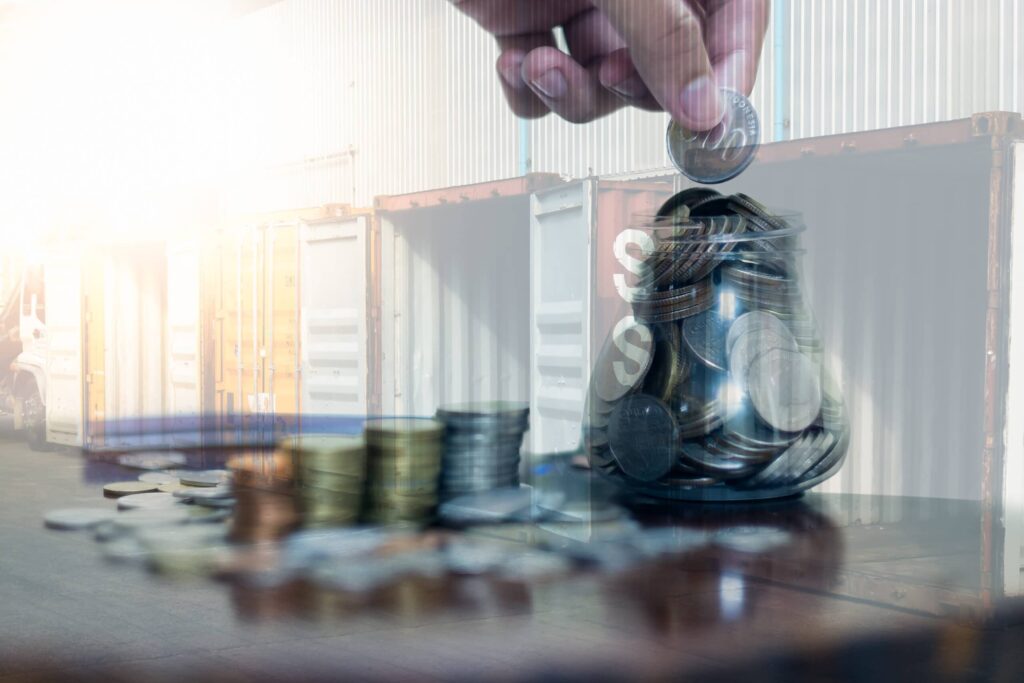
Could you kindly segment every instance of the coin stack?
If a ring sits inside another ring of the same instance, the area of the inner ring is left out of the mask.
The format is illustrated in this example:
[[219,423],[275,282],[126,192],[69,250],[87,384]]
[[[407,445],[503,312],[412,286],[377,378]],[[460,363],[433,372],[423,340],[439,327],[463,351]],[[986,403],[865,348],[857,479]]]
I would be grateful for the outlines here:
[[291,454],[278,451],[271,454],[258,454],[233,457],[228,463],[228,469],[232,472],[234,492],[236,503],[230,536],[231,541],[243,543],[255,543],[280,540],[298,527],[301,519],[297,500],[293,458]]
[[747,195],[724,196],[706,187],[682,191],[667,202],[650,228],[654,245],[636,257],[642,264],[635,287],[628,289],[634,314],[620,322],[599,353],[588,392],[583,439],[594,469],[644,494],[675,499],[739,499],[786,495],[818,483],[835,471],[845,455],[849,431],[840,391],[822,367],[822,343],[804,296],[797,260],[800,225],[778,216]]
[[307,528],[319,528],[351,525],[357,522],[361,512],[366,471],[366,443],[362,437],[305,434],[288,438],[282,442],[281,449],[292,455],[297,466],[299,496],[303,519],[303,526]]
[[365,490],[364,519],[371,523],[387,523],[408,522],[417,524],[428,523],[434,516],[438,501],[438,482],[441,466],[441,447],[444,425],[436,420],[409,418],[380,418],[368,420],[365,427],[367,478]]
[[437,419],[445,425],[441,475],[441,493],[446,497],[519,486],[520,452],[524,434],[528,427],[529,408],[527,404],[504,402],[499,401],[457,404],[443,406],[437,412]]

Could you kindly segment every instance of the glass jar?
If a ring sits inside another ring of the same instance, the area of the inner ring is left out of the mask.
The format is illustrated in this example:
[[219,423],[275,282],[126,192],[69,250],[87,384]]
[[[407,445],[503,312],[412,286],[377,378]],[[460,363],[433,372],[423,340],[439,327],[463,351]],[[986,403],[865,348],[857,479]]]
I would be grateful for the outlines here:
[[777,498],[797,494],[831,477],[843,465],[849,438],[849,427],[841,391],[824,364],[824,347],[805,295],[801,266],[800,234],[805,228],[799,216],[774,213],[746,195],[725,196],[704,187],[677,193],[655,216],[639,217],[615,242],[616,258],[626,271],[615,276],[615,284],[624,306],[596,357],[588,390],[583,426],[583,445],[594,471],[637,495],[674,500],[719,501]]

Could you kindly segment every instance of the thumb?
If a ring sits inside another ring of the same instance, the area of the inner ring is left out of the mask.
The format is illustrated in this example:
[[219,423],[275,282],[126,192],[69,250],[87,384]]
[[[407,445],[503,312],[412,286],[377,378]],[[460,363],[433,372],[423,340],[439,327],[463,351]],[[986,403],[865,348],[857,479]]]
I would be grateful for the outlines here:
[[705,45],[701,19],[684,0],[592,0],[593,4],[603,11],[625,42],[637,71],[653,96],[674,119],[692,130],[710,130],[722,120],[725,113],[718,86]]

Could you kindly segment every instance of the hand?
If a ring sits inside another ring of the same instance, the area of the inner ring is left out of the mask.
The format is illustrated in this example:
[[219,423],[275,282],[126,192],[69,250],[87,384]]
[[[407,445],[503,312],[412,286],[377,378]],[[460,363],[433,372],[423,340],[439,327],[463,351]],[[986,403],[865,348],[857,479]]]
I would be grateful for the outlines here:
[[[513,111],[521,117],[538,118],[552,111],[571,122],[588,122],[628,105],[651,110],[664,110],[692,131],[713,128],[724,115],[718,87],[728,87],[748,95],[753,88],[767,25],[770,0],[449,0],[497,37],[501,52],[497,65],[500,79]],[[570,54],[556,49],[553,29],[562,27]]]

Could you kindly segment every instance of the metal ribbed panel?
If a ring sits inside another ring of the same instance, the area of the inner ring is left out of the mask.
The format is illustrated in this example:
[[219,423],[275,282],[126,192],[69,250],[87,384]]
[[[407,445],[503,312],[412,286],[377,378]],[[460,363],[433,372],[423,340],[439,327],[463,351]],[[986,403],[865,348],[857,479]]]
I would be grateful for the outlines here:
[[[448,3],[399,0],[287,0],[244,18],[236,36],[238,68],[271,72],[245,78],[256,83],[246,97],[246,115],[265,123],[265,128],[249,127],[249,146],[271,148],[271,172],[239,182],[250,208],[272,209],[337,202],[369,205],[375,196],[472,183],[513,176],[529,161],[531,169],[579,177],[633,172],[667,165],[664,147],[665,115],[629,110],[582,127],[550,117],[529,124],[528,160],[520,158],[519,126],[504,104],[493,66],[498,52],[493,40]],[[801,138],[958,118],[982,111],[1023,110],[1021,38],[1024,8],[1014,0],[775,0],[754,102],[761,114],[767,141],[789,137]]]

